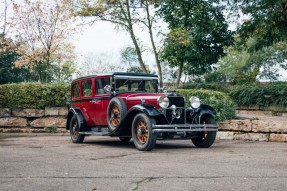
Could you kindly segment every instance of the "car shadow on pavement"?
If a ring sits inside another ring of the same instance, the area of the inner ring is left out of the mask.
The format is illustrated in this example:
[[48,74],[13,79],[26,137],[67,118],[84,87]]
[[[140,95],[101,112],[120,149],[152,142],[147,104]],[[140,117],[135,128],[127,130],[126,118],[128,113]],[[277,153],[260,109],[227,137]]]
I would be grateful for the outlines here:
[[[108,147],[119,148],[128,149],[126,148],[132,149],[136,149],[132,141],[132,140],[128,142],[122,142],[118,140],[97,140],[95,139],[91,140],[91,139],[89,140],[84,142],[83,144],[86,145],[92,145],[103,146]],[[200,148],[196,148],[190,141],[190,143],[186,143],[186,141],[182,143],[179,142],[181,141],[162,141],[158,140],[156,144],[155,149],[165,149],[163,150],[170,149],[168,150],[177,149],[198,149]],[[220,147],[220,145],[214,144],[211,148],[216,148]]]

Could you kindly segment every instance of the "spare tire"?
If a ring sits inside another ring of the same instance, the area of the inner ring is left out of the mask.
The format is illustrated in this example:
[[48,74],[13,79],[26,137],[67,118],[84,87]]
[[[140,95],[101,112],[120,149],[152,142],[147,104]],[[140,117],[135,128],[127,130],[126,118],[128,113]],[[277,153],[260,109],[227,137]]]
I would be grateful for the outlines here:
[[127,113],[127,107],[123,99],[121,98],[116,97],[112,98],[108,106],[107,113],[107,121],[110,132],[114,132],[119,129],[118,128],[120,124],[126,115]]

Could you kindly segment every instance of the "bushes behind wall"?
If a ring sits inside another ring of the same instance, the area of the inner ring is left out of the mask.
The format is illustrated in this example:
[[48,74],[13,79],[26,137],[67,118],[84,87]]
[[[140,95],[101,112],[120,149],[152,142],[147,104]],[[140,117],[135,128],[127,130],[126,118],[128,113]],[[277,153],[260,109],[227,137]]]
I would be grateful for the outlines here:
[[68,100],[70,96],[70,86],[65,84],[51,84],[29,83],[22,83],[18,84],[10,84],[0,85],[0,107],[5,108],[29,108],[42,109],[46,107],[64,107],[69,104]]

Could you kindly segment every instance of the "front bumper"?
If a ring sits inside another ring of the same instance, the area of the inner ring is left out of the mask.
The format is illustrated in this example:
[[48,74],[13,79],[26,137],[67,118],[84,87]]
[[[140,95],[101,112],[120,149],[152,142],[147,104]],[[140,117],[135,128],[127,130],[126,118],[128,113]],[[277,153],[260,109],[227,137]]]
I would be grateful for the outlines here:
[[214,131],[218,131],[218,125],[214,124],[172,124],[168,125],[152,125],[152,130],[154,133],[161,132],[161,133],[164,132],[200,132],[204,131],[205,132]]

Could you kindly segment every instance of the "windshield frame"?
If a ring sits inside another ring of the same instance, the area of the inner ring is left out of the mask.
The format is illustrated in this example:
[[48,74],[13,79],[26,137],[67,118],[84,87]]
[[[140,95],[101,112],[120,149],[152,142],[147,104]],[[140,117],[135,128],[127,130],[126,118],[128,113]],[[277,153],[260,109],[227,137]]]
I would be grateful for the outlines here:
[[[123,93],[127,92],[138,93],[142,92],[151,93],[158,93],[158,79],[157,77],[145,76],[137,76],[119,75],[115,75],[113,79],[112,88],[113,86],[113,91],[115,91],[117,93]],[[139,81],[139,85],[144,82],[146,83],[148,81],[151,83],[153,92],[147,91],[149,92],[138,90],[137,91],[130,89],[132,88],[128,88],[128,90],[120,91],[119,87],[115,87],[117,86],[117,81],[119,80],[125,80],[125,81],[122,86],[128,84],[128,83],[131,84]]]

